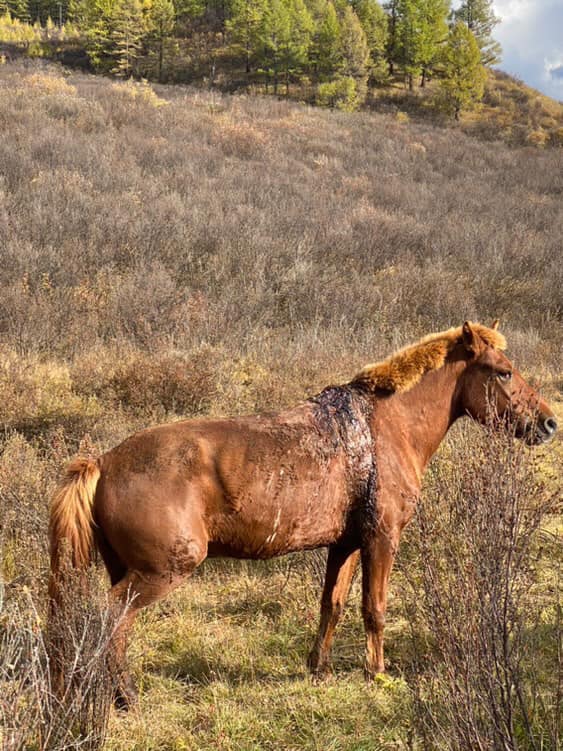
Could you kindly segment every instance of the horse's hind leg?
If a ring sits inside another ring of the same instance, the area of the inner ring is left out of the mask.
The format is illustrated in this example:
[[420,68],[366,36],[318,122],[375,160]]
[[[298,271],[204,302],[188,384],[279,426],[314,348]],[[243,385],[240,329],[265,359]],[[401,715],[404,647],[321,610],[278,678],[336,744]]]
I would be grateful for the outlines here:
[[111,640],[110,649],[110,665],[116,687],[114,702],[117,708],[126,710],[136,702],[137,694],[136,687],[127,667],[127,650],[130,631],[137,615],[140,610],[164,597],[182,581],[177,577],[171,580],[163,576],[153,574],[147,575],[134,571],[126,574],[110,591],[110,599],[120,607],[125,608],[119,616],[119,621]]
[[[130,630],[139,611],[143,608],[156,602],[164,597],[179,585],[206,557],[206,551],[202,547],[189,561],[185,558],[179,568],[161,573],[136,571],[129,571],[110,591],[110,599],[126,608],[113,635],[110,647],[110,659],[116,682],[115,706],[126,710],[136,701],[137,693],[133,680],[128,670],[126,655]],[[197,546],[193,546],[194,553]]]
[[319,628],[313,648],[310,653],[308,660],[308,665],[312,673],[320,676],[329,670],[330,653],[335,629],[344,607],[359,559],[359,550],[352,551],[348,548],[343,548],[336,546],[331,546],[328,553],[326,574],[321,603],[321,614]]

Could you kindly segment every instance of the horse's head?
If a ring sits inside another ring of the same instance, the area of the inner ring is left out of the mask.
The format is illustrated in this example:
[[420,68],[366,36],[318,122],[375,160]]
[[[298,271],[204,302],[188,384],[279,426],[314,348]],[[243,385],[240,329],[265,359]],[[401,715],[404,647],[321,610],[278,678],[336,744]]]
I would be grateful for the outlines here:
[[[462,328],[462,339],[468,364],[464,371],[460,384],[461,390],[462,410],[483,424],[492,419],[501,424],[511,424],[517,437],[522,439],[531,446],[549,441],[554,435],[558,426],[557,421],[552,411],[540,395],[523,378],[503,352],[487,344],[467,321]],[[498,321],[492,325],[496,329]]]

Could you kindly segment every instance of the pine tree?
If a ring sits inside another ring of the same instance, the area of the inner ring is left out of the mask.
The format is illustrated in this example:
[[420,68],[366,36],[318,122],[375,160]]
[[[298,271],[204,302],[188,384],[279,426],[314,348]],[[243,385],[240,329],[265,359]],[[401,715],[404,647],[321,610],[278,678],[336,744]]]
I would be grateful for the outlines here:
[[284,68],[286,79],[286,93],[289,93],[289,74],[298,75],[309,62],[309,55],[313,30],[313,20],[303,0],[288,0],[289,9],[290,32],[284,55]]
[[447,36],[447,16],[450,4],[448,0],[397,0],[397,14],[396,45],[399,61],[404,72],[409,88],[412,89],[414,76],[421,75],[421,84],[424,85],[427,73],[438,58],[439,51]]
[[458,121],[462,110],[472,106],[482,98],[484,89],[485,73],[481,60],[481,53],[478,43],[473,34],[463,22],[458,21],[450,30],[443,57],[444,67],[444,76],[440,83],[444,106]]
[[340,68],[342,62],[341,41],[341,32],[340,23],[333,3],[329,0],[323,5],[317,21],[317,26],[313,38],[313,44],[312,57],[316,74],[319,79],[327,79],[332,77]]
[[341,73],[346,76],[350,76],[354,78],[365,78],[367,75],[370,55],[366,35],[358,18],[352,7],[347,6],[341,20],[341,46],[342,58]]
[[9,13],[11,17],[25,23],[29,23],[31,19],[27,0],[5,0],[1,7],[0,15],[7,13]]
[[389,74],[393,76],[395,64],[398,54],[398,26],[399,10],[398,8],[400,0],[388,0],[383,6],[388,16],[388,32],[386,50],[387,60],[389,68]]
[[353,7],[359,19],[365,34],[371,58],[371,74],[377,80],[383,80],[385,77],[385,60],[388,35],[388,19],[381,5],[375,0],[353,0]]
[[447,19],[450,8],[450,0],[425,0],[421,5],[419,19],[420,19],[419,32],[418,55],[422,71],[421,86],[424,87],[427,76],[439,57],[441,49],[445,43],[448,35]]
[[341,19],[341,39],[342,61],[339,72],[340,76],[352,79],[354,83],[354,108],[359,105],[365,100],[367,93],[367,83],[370,60],[370,53],[365,33],[356,14],[351,6],[347,6]]
[[113,25],[113,18],[116,0],[71,0],[69,7],[69,16],[71,20],[81,31],[84,35],[86,51],[91,62],[95,69],[106,72],[110,72],[113,62],[112,54],[113,48],[113,42],[111,36]]
[[397,0],[397,11],[396,48],[398,60],[404,73],[409,89],[412,89],[414,76],[419,75],[422,68],[420,58],[420,28],[420,0]]
[[274,94],[278,92],[279,78],[280,72],[283,68],[283,63],[289,43],[291,31],[291,23],[288,5],[284,0],[269,0],[269,7],[266,14],[265,35],[265,66],[272,77]]
[[59,21],[59,20],[66,21],[68,13],[68,0],[27,0],[28,14],[32,21],[38,21],[45,26],[49,18]]
[[86,31],[88,26],[92,23],[93,18],[95,14],[94,11],[95,3],[88,0],[69,0],[68,7],[68,16],[71,22],[74,23],[80,27],[82,31]]
[[268,7],[266,0],[232,0],[231,18],[226,22],[226,27],[230,36],[231,46],[235,53],[244,55],[247,76],[250,75],[254,61],[263,51],[265,43],[266,17]]
[[140,52],[142,38],[145,31],[144,24],[143,10],[139,0],[118,0],[112,12],[110,38],[113,46],[112,53],[114,61],[112,72],[123,77],[131,77],[134,71],[135,63]]
[[215,30],[224,30],[225,22],[227,18],[231,16],[232,6],[231,0],[187,0],[193,4],[195,9],[198,4],[203,7],[199,15],[205,14],[205,18],[208,25]]
[[43,8],[43,0],[27,0],[28,13],[32,23],[39,21],[40,23],[42,22]]
[[189,25],[194,19],[198,19],[206,12],[207,4],[205,0],[174,0],[175,17],[178,23],[183,24],[187,27],[185,31],[189,35]]
[[157,56],[157,79],[162,82],[165,46],[166,41],[170,36],[174,28],[175,22],[175,9],[171,0],[152,0],[151,4],[146,7],[145,16],[148,38],[147,38],[149,49],[155,48]]
[[492,0],[464,0],[461,5],[453,14],[454,21],[462,21],[472,33],[476,39],[481,52],[481,61],[483,65],[494,65],[500,62],[502,50],[500,45],[492,36],[493,29],[498,24],[500,19],[496,16],[492,8]]

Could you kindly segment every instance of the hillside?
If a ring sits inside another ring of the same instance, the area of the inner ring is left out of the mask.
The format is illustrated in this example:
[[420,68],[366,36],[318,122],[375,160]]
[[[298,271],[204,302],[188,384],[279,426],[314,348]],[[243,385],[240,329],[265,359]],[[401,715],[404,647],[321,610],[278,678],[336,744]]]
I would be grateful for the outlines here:
[[[79,0],[69,5],[47,0],[6,0],[8,13],[0,9],[0,65],[24,58],[55,60],[73,68],[128,79],[185,84],[226,93],[268,95],[335,109],[377,111],[458,129],[488,141],[500,140],[514,146],[559,147],[563,146],[563,105],[494,68],[501,63],[500,47],[490,34],[498,22],[489,0],[468,0],[471,7],[479,8],[480,22],[472,22],[467,1],[451,11],[450,0],[381,4],[374,0],[256,0],[251,16],[246,16],[251,6],[240,0],[157,0],[142,4],[134,0],[112,0],[105,7],[90,0]],[[447,62],[456,19],[468,35],[463,44],[465,59],[458,66]],[[467,45],[474,47],[474,68],[469,63]],[[60,26],[53,23],[56,12]]]
[[467,131],[491,140],[502,139],[513,145],[563,146],[563,103],[554,100],[527,86],[521,81],[499,71],[493,71],[485,90],[485,94],[482,104],[477,113],[468,115]]
[[[459,126],[466,134],[488,141],[502,141],[512,146],[561,147],[563,143],[563,104],[544,95],[520,81],[499,70],[488,69],[483,100],[474,109],[463,114]],[[396,81],[394,85],[374,90],[368,104],[372,110],[393,113],[400,118],[405,115],[413,119],[428,121],[443,127],[452,128],[456,125],[436,111],[433,102],[437,94],[437,85],[432,82],[423,90],[406,92],[400,80]]]
[[[0,66],[0,421],[0,536],[6,608],[13,607],[36,634],[45,616],[47,502],[63,462],[78,449],[104,451],[139,427],[196,415],[231,415],[282,408],[354,374],[358,368],[431,331],[458,325],[466,318],[488,322],[500,317],[511,356],[527,377],[540,385],[563,419],[563,270],[560,245],[563,234],[563,151],[484,142],[427,120],[369,111],[343,113],[264,96],[229,95],[190,87],[123,82],[26,61]],[[186,587],[144,615],[132,645],[133,668],[141,683],[141,711],[124,719],[113,713],[107,749],[172,749],[369,751],[425,748],[414,737],[411,637],[404,597],[421,561],[414,533],[402,551],[393,585],[387,640],[391,674],[366,688],[362,672],[362,633],[358,580],[336,644],[336,680],[316,686],[306,674],[305,656],[316,626],[322,555],[297,556],[263,564],[228,561],[207,562]],[[561,520],[551,515],[542,536],[542,566],[532,591],[542,606],[527,637],[545,703],[538,702],[533,731],[550,751],[547,715],[553,708],[558,620],[555,598]],[[445,449],[427,485],[428,508],[442,509],[451,489],[448,472],[467,464],[477,445],[472,431],[459,431]],[[561,442],[534,452],[540,493],[561,496]],[[488,499],[495,499],[496,481],[489,473]],[[2,718],[15,711],[6,692]],[[511,82],[497,78],[509,99]],[[451,546],[459,544],[450,524]]]

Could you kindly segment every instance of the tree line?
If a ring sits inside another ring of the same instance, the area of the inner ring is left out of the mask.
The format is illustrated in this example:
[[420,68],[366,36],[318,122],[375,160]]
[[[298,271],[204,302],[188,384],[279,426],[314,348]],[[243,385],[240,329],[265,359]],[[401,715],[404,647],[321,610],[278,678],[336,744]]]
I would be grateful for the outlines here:
[[454,115],[483,93],[484,67],[499,61],[500,48],[492,35],[497,19],[488,0],[466,0],[453,10],[450,0],[390,0],[381,4],[375,0],[0,0],[0,13],[24,23],[71,26],[94,69],[126,77],[141,76],[160,81],[186,81],[204,77],[214,84],[220,77],[238,83],[237,76],[249,85],[289,94],[291,87],[314,89],[318,103],[352,109],[364,100],[369,86],[381,86],[401,77],[407,88],[425,87],[430,78],[440,79],[442,98]]

